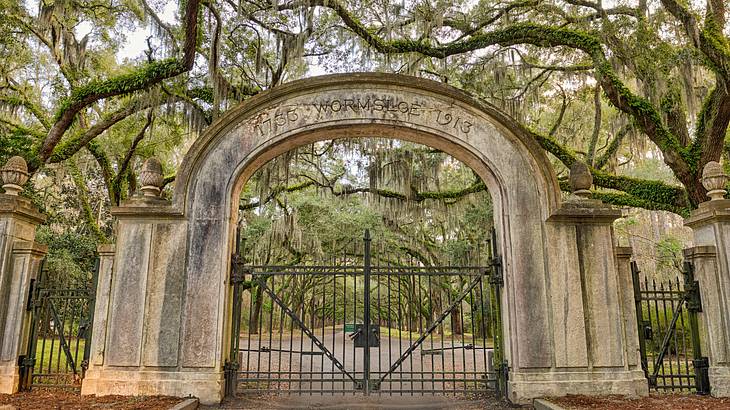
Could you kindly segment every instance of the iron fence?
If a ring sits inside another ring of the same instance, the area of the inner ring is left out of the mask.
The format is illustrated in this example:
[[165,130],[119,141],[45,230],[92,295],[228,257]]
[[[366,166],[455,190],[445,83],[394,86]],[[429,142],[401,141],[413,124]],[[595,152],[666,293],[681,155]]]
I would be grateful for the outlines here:
[[484,252],[483,265],[461,266],[425,266],[414,259],[397,258],[383,246],[373,246],[367,232],[364,241],[342,246],[340,253],[322,262],[293,266],[246,265],[235,255],[233,259],[233,323],[231,360],[227,363],[227,394],[232,395],[239,391],[296,394],[475,394],[497,388],[502,378],[501,325],[498,300],[493,297],[499,294],[495,260],[491,255],[491,246],[472,250],[477,253]]
[[631,268],[635,300],[642,367],[648,380],[650,389],[661,391],[688,391],[704,394],[709,394],[708,362],[701,352],[697,313],[701,311],[701,301],[698,285],[694,278],[693,264],[685,262],[682,278],[676,277],[670,280],[660,281],[641,275],[636,262],[631,262]]
[[34,387],[45,387],[79,389],[88,366],[98,264],[97,259],[92,280],[88,285],[68,288],[60,287],[51,281],[43,263],[36,279],[31,282],[31,288],[27,308],[30,313],[30,334],[25,355],[20,357],[21,390],[29,390]]

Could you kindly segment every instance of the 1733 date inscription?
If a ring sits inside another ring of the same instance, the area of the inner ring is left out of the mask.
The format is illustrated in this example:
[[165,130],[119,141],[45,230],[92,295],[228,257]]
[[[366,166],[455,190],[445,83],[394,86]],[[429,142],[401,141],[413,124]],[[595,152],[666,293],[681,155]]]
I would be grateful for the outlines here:
[[[264,112],[256,118],[253,124],[253,128],[260,136],[285,129],[295,125],[302,119],[309,118],[311,122],[315,122],[325,117],[339,114],[372,116],[387,115],[409,118],[424,116],[428,116],[440,126],[446,128],[452,128],[465,134],[469,133],[473,126],[472,122],[449,111],[425,106],[419,103],[405,101],[387,97],[379,98],[366,97],[368,98],[350,98],[334,99],[311,103],[299,106],[280,107]],[[314,115],[306,115],[305,110]]]

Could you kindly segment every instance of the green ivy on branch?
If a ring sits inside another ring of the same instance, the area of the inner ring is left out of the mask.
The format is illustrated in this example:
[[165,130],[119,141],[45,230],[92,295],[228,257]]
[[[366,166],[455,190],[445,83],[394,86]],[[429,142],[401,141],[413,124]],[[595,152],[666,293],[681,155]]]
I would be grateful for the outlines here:
[[30,160],[29,167],[32,171],[38,168],[52,156],[54,150],[66,132],[72,125],[78,113],[89,106],[100,100],[111,97],[130,94],[139,91],[145,90],[159,83],[168,78],[172,78],[188,71],[193,67],[198,36],[198,20],[200,0],[187,0],[185,4],[185,14],[182,20],[185,28],[185,41],[182,58],[173,58],[157,61],[148,62],[130,72],[107,79],[90,81],[87,85],[75,87],[71,90],[70,95],[63,99],[58,108],[54,117],[54,122],[44,140],[38,147],[35,157]]
[[[629,197],[616,197],[617,194],[606,194],[607,202],[619,205],[627,205],[628,198],[633,198],[633,203],[638,204],[644,202],[652,206],[646,209],[662,209],[684,214],[689,207],[686,190],[682,187],[667,184],[661,181],[640,179],[624,176],[614,175],[589,166],[594,179],[594,185],[598,187],[620,191]],[[544,149],[552,154],[569,169],[578,158],[574,152],[558,143],[555,139],[527,129],[528,134],[537,140]],[[571,192],[568,186],[560,186],[565,190]],[[632,206],[645,207],[637,205]]]

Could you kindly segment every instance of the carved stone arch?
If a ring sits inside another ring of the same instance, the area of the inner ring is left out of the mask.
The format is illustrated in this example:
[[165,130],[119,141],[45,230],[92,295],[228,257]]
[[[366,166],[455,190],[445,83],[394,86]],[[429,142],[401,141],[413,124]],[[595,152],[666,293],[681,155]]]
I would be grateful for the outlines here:
[[[97,306],[92,362],[83,389],[84,393],[132,393],[141,391],[165,394],[197,395],[207,403],[221,398],[230,304],[228,277],[238,196],[244,183],[259,167],[284,151],[319,140],[346,137],[384,137],[408,140],[438,148],[471,166],[482,177],[492,196],[505,278],[503,315],[506,355],[510,368],[510,396],[517,401],[541,395],[576,392],[604,382],[606,392],[641,394],[635,382],[644,378],[637,366],[633,341],[623,322],[627,307],[619,290],[610,223],[617,214],[590,201],[567,207],[562,202],[557,179],[544,152],[520,126],[494,108],[442,83],[391,74],[344,74],[299,80],[257,95],[231,110],[214,124],[190,148],[179,171],[172,201],[137,199],[112,210],[118,220],[118,237],[113,267],[100,277],[99,292],[109,293],[108,301]],[[600,323],[594,310],[614,307]],[[601,285],[609,290],[598,295]]]

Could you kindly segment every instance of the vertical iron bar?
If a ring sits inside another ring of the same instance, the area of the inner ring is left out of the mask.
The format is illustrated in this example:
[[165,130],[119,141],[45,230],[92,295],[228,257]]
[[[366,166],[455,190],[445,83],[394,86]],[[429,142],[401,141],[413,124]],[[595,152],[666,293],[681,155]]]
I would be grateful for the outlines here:
[[[377,304],[375,326],[377,327],[378,331],[378,338],[380,333],[379,333],[381,321],[381,281],[382,279],[378,272],[380,270],[376,270],[375,282],[377,289]],[[380,374],[382,374],[382,342],[377,344],[378,352],[377,360],[378,366],[378,373],[377,377],[379,378]],[[381,248],[380,252],[376,252],[376,266],[379,268],[381,264],[382,248]],[[381,394],[379,386],[377,386],[378,395],[382,395]]]
[[[327,277],[326,272],[321,272],[324,274],[321,275],[322,285],[320,286],[321,290],[322,300],[321,298],[320,319],[320,323],[322,327],[322,340],[324,344],[326,341],[325,334],[325,330],[326,300],[326,285]],[[325,389],[324,378],[324,355],[320,355],[320,370],[321,374],[320,378],[321,380],[320,387],[323,392]],[[329,363],[333,363],[331,359]],[[314,356],[311,357],[314,359]]]
[[[448,283],[448,276],[442,275],[437,276],[439,289],[438,288],[439,296],[439,300],[441,303],[440,310],[443,310],[443,305],[444,283]],[[445,395],[446,387],[446,372],[445,357],[446,351],[443,351],[441,355],[441,369],[443,373],[441,379],[441,390]],[[446,330],[446,325],[444,320],[440,326],[440,345],[442,348],[445,347],[444,340],[444,334]]]
[[[385,263],[382,265],[385,265],[385,276],[388,282],[386,289],[387,289],[388,307],[388,363],[393,363],[393,337],[391,334],[391,330],[393,327],[393,313],[391,310],[392,306],[391,300],[392,298],[391,293],[392,291],[390,283],[391,274],[390,273],[390,258],[386,257]],[[388,390],[392,390],[393,383],[387,383],[392,388]],[[400,336],[398,339],[398,344],[400,344]],[[393,394],[391,391],[390,393],[391,397]],[[379,378],[381,375],[378,375]]]
[[232,304],[231,342],[228,361],[225,366],[225,395],[228,397],[234,397],[237,389],[237,374],[239,367],[239,349],[240,327],[242,296],[242,287],[244,276],[239,255],[240,247],[240,237],[238,229],[236,229],[235,236],[235,252],[231,258],[231,266],[230,283],[233,287]]
[[[286,316],[284,310],[280,307],[278,307],[280,311],[278,326],[279,335],[278,336],[278,357],[277,361],[276,374],[278,379],[280,379],[277,387],[279,391],[283,390],[283,384],[284,374],[282,366],[282,353],[285,348],[283,345],[284,334],[283,333],[284,325]],[[287,284],[291,284],[287,281],[291,278],[283,276],[281,281],[282,283],[282,289],[291,289]],[[287,346],[286,349],[291,350],[291,346]],[[289,389],[289,381],[287,381],[287,389]]]
[[[671,390],[674,391],[675,389],[675,383],[673,362],[671,356],[667,361],[669,369],[669,382],[671,385]],[[670,301],[670,310],[674,312],[675,305],[677,302],[674,297],[673,293],[674,289],[671,278],[668,283],[668,289],[671,300]],[[670,330],[670,340],[668,341],[666,349],[668,350],[671,344],[671,340],[676,338],[677,331],[676,330],[676,321],[672,321],[672,325],[674,326],[674,330],[673,334]],[[666,374],[663,374],[664,378],[664,384],[666,387],[667,381]],[[665,322],[666,320],[666,299],[664,300],[665,312]],[[680,316],[682,313],[681,308],[679,312]],[[682,303],[681,298],[678,303]],[[664,286],[661,287],[664,289]]]
[[[338,267],[336,263],[336,256],[332,250],[331,252],[331,262],[333,267],[335,271],[333,275],[333,289],[332,312],[332,353],[336,358],[336,349],[337,343],[336,339],[337,317],[337,277]],[[332,393],[334,396],[335,384],[334,362],[330,361],[331,365],[331,373],[332,371],[331,380],[331,387],[333,391]],[[331,249],[335,249],[332,246]]]
[[[353,298],[354,302],[353,311],[353,323],[356,329],[358,322],[358,311],[357,313],[358,299],[357,285],[358,279],[357,274],[353,274]],[[357,350],[355,347],[355,343],[352,343],[352,351],[353,365],[354,373],[357,374]],[[365,386],[361,383],[357,388],[361,389]]]
[[[451,357],[451,372],[449,377],[451,385],[451,390],[453,395],[456,395],[456,384],[454,380],[455,378],[456,361],[455,356],[456,353],[453,348],[455,344],[454,337],[454,328],[455,328],[453,311],[450,311],[448,315],[450,319],[449,324],[450,322],[450,347],[453,347],[449,350],[449,354]],[[448,306],[452,305],[452,276],[447,276],[448,280],[448,284],[447,299]],[[444,374],[444,379],[446,379],[446,374]]]
[[[418,291],[415,306],[418,319],[418,326],[419,340],[424,334],[424,322],[421,308],[424,302],[421,283],[422,277],[417,272],[413,272],[414,285]],[[425,376],[423,362],[424,362],[423,355],[420,355],[420,360],[416,360],[419,366],[419,376],[421,384],[421,395],[425,389],[424,376]],[[409,257],[409,262],[407,266],[415,266],[415,262],[413,257]]]
[[[252,322],[254,307],[254,290],[257,289],[254,285],[254,276],[252,271],[250,276],[251,286],[248,290],[249,294],[249,305],[247,321],[247,338],[246,361],[246,378],[250,378],[252,370],[250,366],[252,362],[251,356],[252,330],[251,326]],[[254,371],[258,371],[257,367]]]
[[470,302],[470,317],[472,339],[472,358],[471,369],[474,373],[474,389],[478,391],[477,369],[476,365],[477,361],[476,352],[478,344],[476,338],[476,334],[474,310],[474,289],[472,289],[469,294]]
[[466,389],[466,384],[465,380],[467,379],[466,368],[467,368],[466,361],[466,349],[462,346],[465,346],[465,339],[464,308],[464,304],[463,299],[459,303],[459,307],[461,338],[461,344],[462,348],[458,349],[462,351],[462,362],[463,386],[464,392]]
[[[289,330],[289,341],[288,348],[289,352],[288,369],[288,395],[292,395],[292,390],[294,390],[294,376],[292,368],[293,357],[294,341],[293,337],[294,337],[295,326],[293,318],[289,318],[290,323]],[[297,275],[294,273],[290,283],[294,283],[293,284],[290,289],[297,289]],[[294,292],[293,299],[294,303],[296,303],[297,297],[296,292]],[[282,314],[284,314],[284,309],[282,309]],[[287,320],[285,318],[284,322]]]
[[[272,375],[271,371],[272,361],[272,357],[274,354],[272,347],[273,347],[273,321],[274,313],[273,315],[274,307],[275,303],[271,303],[269,311],[269,324],[268,328],[269,338],[268,345],[269,349],[267,365],[267,370],[268,374],[266,383],[267,389],[271,389],[271,381]],[[271,275],[271,286],[272,292],[276,292],[276,275]]]
[[363,353],[364,375],[364,391],[367,397],[370,393],[370,351],[369,353],[370,345],[371,328],[370,323],[370,283],[371,257],[370,252],[371,240],[369,230],[366,229],[364,236],[364,284],[363,288],[364,296],[364,322],[365,344]]
[[92,286],[88,293],[88,301],[87,305],[88,313],[87,317],[88,319],[88,323],[84,333],[84,347],[82,365],[82,379],[85,375],[85,372],[89,365],[93,328],[95,309],[96,291],[97,293],[98,280],[100,265],[100,259],[98,255],[95,258],[94,268],[92,276]]
[[[348,276],[346,270],[343,274],[343,334],[342,339],[343,353],[343,365],[347,366],[347,362],[346,358],[347,356],[346,339],[347,335],[346,328],[348,319],[347,312],[347,299],[348,301],[347,286]],[[343,392],[343,395],[345,395],[346,383],[345,378],[343,378],[342,388]],[[353,372],[357,372],[355,367],[353,364]],[[345,261],[341,261],[344,267]]]
[[[406,316],[406,322],[408,322],[407,312],[404,316],[404,311],[402,303],[402,279],[399,275],[395,274],[395,270],[389,266],[390,273],[395,275],[397,281],[398,289],[397,294],[398,302],[397,302],[399,313],[397,317],[398,321],[398,335],[399,357],[402,357],[403,351],[403,338],[402,333],[404,329],[403,322],[403,317]],[[399,369],[399,378],[400,382],[399,387],[401,397],[403,394],[403,371],[402,366]]]
[[639,275],[640,272],[636,261],[631,261],[630,265],[632,278],[634,298],[635,302],[636,316],[638,331],[641,366],[647,380],[649,375],[647,357],[646,343],[644,329],[645,328],[643,316],[643,309],[642,296]]
[[[430,276],[426,270],[425,272],[427,275],[428,290],[429,308],[429,321],[433,321],[434,319],[433,292],[431,274]],[[434,395],[435,393],[435,359],[433,353],[429,355],[431,359],[431,389]],[[430,347],[432,352],[434,351],[433,336],[433,332],[430,335]],[[423,355],[420,356],[423,357]]]
[[[685,331],[686,327],[684,325],[684,313],[682,313],[678,320],[678,325],[680,326],[681,332],[676,332],[674,339],[676,363],[678,374],[678,385],[680,392],[687,384],[684,375],[689,375],[689,368],[685,367],[684,371],[682,370],[681,357],[683,354],[686,358],[686,350],[680,350],[680,342],[679,337],[681,333],[682,348],[684,347]],[[676,282],[676,288],[679,293],[684,291],[678,276],[675,278]]]
[[[300,305],[301,305],[301,320],[302,324],[306,324],[306,318],[305,314],[306,310],[306,296],[305,292],[306,286],[304,276],[299,280],[302,285],[302,297]],[[303,355],[299,354],[298,382],[298,394],[302,395],[304,376]],[[298,324],[297,327],[298,336],[300,341],[299,352],[303,351],[303,343],[304,335],[303,328],[302,330]],[[311,372],[311,365],[309,369]]]
[[698,313],[702,311],[701,296],[699,292],[699,283],[695,280],[694,273],[694,266],[690,261],[685,261],[684,266],[685,284],[684,288],[688,306],[690,329],[692,338],[693,358],[693,364],[695,372],[695,386],[697,394],[702,395],[706,395],[710,393],[709,374],[708,376],[709,361],[707,357],[702,356],[700,341],[698,318]]
[[42,302],[40,299],[41,288],[44,286],[45,258],[39,264],[35,281],[31,281],[31,291],[30,300],[28,308],[31,312],[29,341],[25,358],[23,362],[23,378],[20,386],[22,390],[30,390],[32,383],[35,370],[37,355],[37,345],[38,337],[42,336],[39,331],[40,326],[42,330]]
[[488,386],[488,383],[491,376],[488,371],[488,356],[487,351],[488,327],[485,322],[487,318],[485,310],[484,290],[483,285],[483,281],[480,277],[479,286],[479,292],[480,306],[481,318],[480,323],[482,335],[482,342],[484,345],[483,354],[482,352],[483,358],[485,385],[485,390]]
[[[653,329],[654,325],[652,307],[656,304],[656,300],[650,297],[651,295],[656,296],[656,293],[651,293],[651,290],[655,290],[655,286],[650,289],[650,283],[648,277],[644,276],[644,292],[643,294],[646,298],[647,319],[644,328]],[[654,350],[654,346],[647,350],[647,362],[653,367],[649,368],[647,366],[648,376],[649,388],[656,388],[656,380],[651,377],[653,370],[655,353]],[[651,285],[654,285],[653,281]]]

